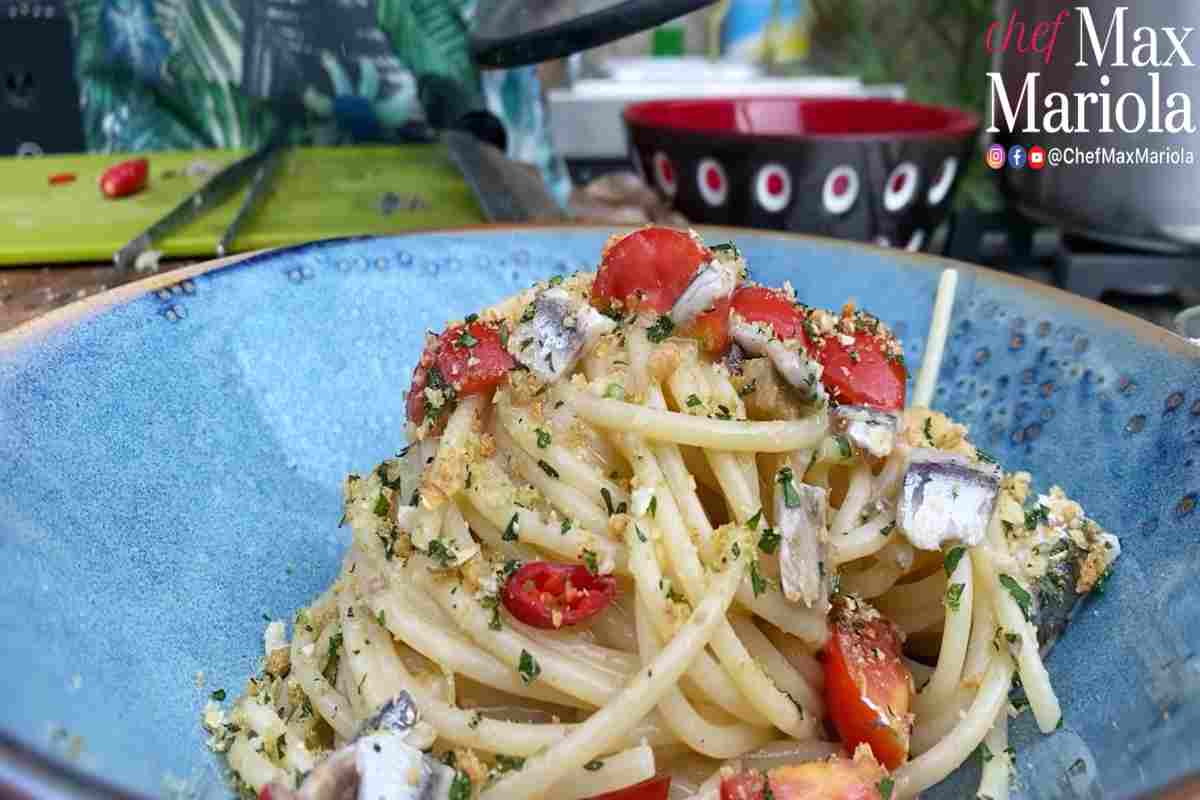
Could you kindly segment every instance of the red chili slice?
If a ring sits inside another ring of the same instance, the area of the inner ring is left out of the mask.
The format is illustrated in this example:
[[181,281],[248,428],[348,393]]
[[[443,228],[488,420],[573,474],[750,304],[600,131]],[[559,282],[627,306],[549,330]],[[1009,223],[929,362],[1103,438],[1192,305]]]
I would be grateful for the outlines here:
[[148,174],[148,160],[144,157],[121,162],[106,169],[100,177],[100,188],[103,194],[110,198],[118,198],[133,194],[144,188],[147,182]]
[[664,227],[646,227],[626,235],[605,248],[598,273],[592,287],[591,300],[594,306],[604,311],[619,301],[626,310],[650,310],[661,314],[669,311],[702,265],[711,259],[710,251],[686,232]]
[[617,581],[611,576],[593,575],[585,566],[538,561],[525,564],[510,576],[505,585],[502,596],[505,607],[519,620],[529,625],[544,629],[551,629],[578,624],[598,614],[615,598]]
[[656,776],[645,781],[629,786],[599,795],[592,796],[586,800],[667,800],[669,793],[671,780],[670,776]]
[[49,185],[63,185],[72,183],[76,180],[77,176],[75,173],[66,172],[51,174],[48,179]]
[[781,291],[759,286],[743,286],[736,290],[732,299],[732,309],[746,322],[769,324],[780,339],[799,339],[807,343],[803,324],[805,320],[804,312]]
[[477,321],[449,328],[427,347],[414,371],[407,403],[408,418],[417,425],[424,420],[426,408],[425,388],[430,385],[434,388],[449,389],[455,397],[492,392],[515,365],[515,361],[505,348],[497,325]]
[[836,332],[826,335],[815,357],[823,365],[822,383],[838,403],[867,406],[889,411],[898,411],[904,409],[906,394],[906,370],[901,358],[885,354],[885,347],[895,342],[881,338],[882,334],[860,331],[853,335],[853,343],[844,345]]

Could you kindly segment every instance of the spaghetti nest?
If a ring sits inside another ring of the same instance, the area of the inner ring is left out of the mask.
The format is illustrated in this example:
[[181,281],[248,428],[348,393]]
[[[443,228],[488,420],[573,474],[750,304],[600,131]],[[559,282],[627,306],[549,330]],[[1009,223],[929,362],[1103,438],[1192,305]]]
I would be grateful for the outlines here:
[[[1090,591],[1117,555],[1117,544],[1057,489],[1035,497],[1024,473],[1003,474],[954,421],[921,407],[903,409],[904,371],[900,360],[899,402],[888,399],[885,370],[896,375],[893,340],[883,325],[850,307],[835,315],[799,306],[790,292],[752,285],[737,250],[708,250],[689,235],[701,252],[662,302],[644,285],[621,289],[622,239],[606,247],[599,279],[585,273],[543,284],[431,337],[409,395],[410,446],[345,486],[345,517],[354,537],[335,584],[295,616],[289,640],[282,622],[268,627],[263,671],[228,710],[210,704],[204,722],[244,788],[296,787],[333,752],[353,741],[375,711],[406,691],[421,714],[406,741],[456,770],[449,797],[512,798],[666,797],[668,775],[673,796],[714,798],[743,786],[746,797],[785,796],[786,788],[817,787],[825,797],[910,797],[940,781],[984,744],[983,795],[1006,798],[1011,766],[1006,737],[1014,675],[1042,731],[1053,731],[1062,716],[1039,652],[1039,614],[1054,602],[1044,589],[1055,582],[1065,600]],[[674,312],[715,264],[731,277],[687,314]]]

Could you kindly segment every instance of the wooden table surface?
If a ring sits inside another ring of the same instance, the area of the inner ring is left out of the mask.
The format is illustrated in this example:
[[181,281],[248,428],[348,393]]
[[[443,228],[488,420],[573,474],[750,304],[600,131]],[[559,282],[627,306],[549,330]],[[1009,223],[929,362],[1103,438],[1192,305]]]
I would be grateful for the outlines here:
[[[0,268],[0,333],[61,306],[115,287],[141,279],[152,273],[130,271],[120,272],[110,263],[104,264],[81,264],[45,266],[26,268]],[[182,259],[160,263],[158,274],[199,262],[204,259]]]
[[[0,267],[0,333],[61,306],[156,273],[119,272],[109,263],[19,267]],[[570,201],[571,216],[580,222],[620,225],[634,225],[654,222],[686,227],[687,222],[668,208],[631,173],[609,175],[595,180],[587,186],[575,188]],[[161,261],[157,274],[208,260],[202,258]]]

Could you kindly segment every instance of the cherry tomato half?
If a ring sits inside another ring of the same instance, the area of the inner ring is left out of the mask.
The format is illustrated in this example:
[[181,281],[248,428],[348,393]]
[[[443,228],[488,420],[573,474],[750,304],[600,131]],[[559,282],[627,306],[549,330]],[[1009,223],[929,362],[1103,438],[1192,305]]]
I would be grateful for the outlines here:
[[546,629],[575,625],[596,615],[612,601],[616,593],[616,580],[611,576],[594,575],[585,566],[538,561],[524,564],[508,578],[502,593],[503,604],[519,620],[531,626]]
[[906,390],[906,370],[901,359],[886,355],[884,348],[889,342],[870,332],[858,331],[849,345],[844,344],[836,333],[826,336],[816,354],[817,359],[823,366],[822,383],[837,401],[844,404],[868,406],[890,411],[902,410],[905,404]]
[[732,299],[732,309],[746,322],[769,324],[779,339],[799,339],[807,343],[803,325],[805,318],[805,313],[781,291],[759,286],[743,286],[736,290]]
[[771,770],[765,775],[755,771],[739,772],[722,779],[721,800],[764,800],[767,785],[774,800],[881,800],[879,782],[887,775],[871,757],[850,759],[842,757],[834,757],[829,759],[779,767]]
[[646,227],[628,234],[605,248],[598,273],[591,291],[591,303],[602,310],[608,309],[618,300],[626,310],[650,310],[661,314],[669,311],[702,265],[712,258],[708,249],[684,231],[662,227]]
[[729,319],[731,304],[731,299],[727,297],[716,302],[711,310],[700,314],[691,322],[679,331],[680,335],[698,339],[703,349],[710,354],[724,353],[728,348],[730,339],[729,330]]
[[753,770],[743,770],[722,778],[720,789],[720,800],[763,800],[767,783],[765,773]]
[[[457,396],[486,393],[494,390],[515,365],[515,361],[503,345],[497,325],[477,321],[449,328],[427,347],[415,368],[407,402],[408,419],[419,425],[424,419],[426,408],[425,387],[448,388]],[[436,368],[436,375],[430,372]]]
[[864,742],[869,745],[876,759],[890,769],[894,769],[907,760],[911,723],[908,713],[912,692],[912,677],[901,656],[901,635],[892,623],[858,600],[849,601],[841,600],[835,604],[831,618],[831,635],[826,647],[824,663],[825,698],[830,717],[844,744],[852,751]]
[[657,776],[644,781],[606,793],[590,797],[586,800],[667,800],[669,792],[671,780],[670,776]]

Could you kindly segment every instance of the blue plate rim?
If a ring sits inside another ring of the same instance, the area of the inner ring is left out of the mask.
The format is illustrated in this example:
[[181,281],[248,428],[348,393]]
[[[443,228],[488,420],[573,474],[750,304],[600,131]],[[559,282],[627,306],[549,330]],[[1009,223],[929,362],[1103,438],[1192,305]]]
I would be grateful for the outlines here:
[[[566,223],[483,224],[366,236],[336,237],[215,259],[152,275],[73,302],[26,321],[0,334],[0,352],[31,344],[63,328],[187,279],[228,269],[253,267],[267,261],[321,247],[348,243],[438,235],[483,235],[502,232],[552,233],[577,231],[618,233],[631,231],[644,226],[591,224]],[[932,272],[953,268],[999,284],[1011,286],[1024,294],[1039,295],[1049,302],[1066,305],[1111,327],[1121,328],[1137,338],[1190,360],[1200,360],[1200,349],[1180,335],[1130,314],[1063,290],[1000,271],[941,256],[893,249],[866,243],[781,231],[772,231],[732,226],[697,225],[693,227],[706,238],[735,240],[740,236],[799,242],[868,252],[904,262],[913,267]]]

